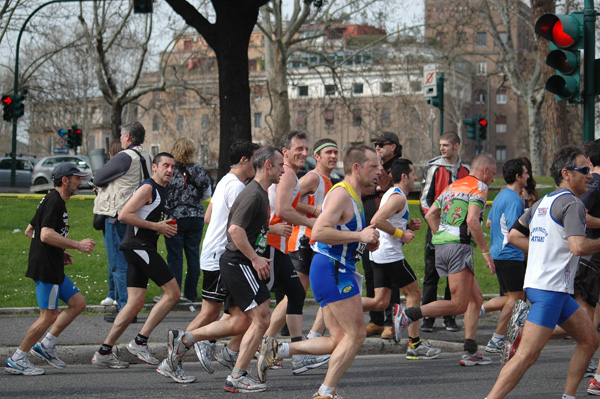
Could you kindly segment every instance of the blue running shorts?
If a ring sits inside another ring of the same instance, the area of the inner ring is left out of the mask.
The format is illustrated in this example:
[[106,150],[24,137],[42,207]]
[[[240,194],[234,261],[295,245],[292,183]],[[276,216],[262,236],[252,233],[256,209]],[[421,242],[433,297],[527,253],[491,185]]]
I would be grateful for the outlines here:
[[554,329],[556,325],[561,325],[579,308],[579,304],[567,293],[556,292],[530,288],[526,288],[526,295],[531,304],[531,308],[527,317],[527,321],[534,323],[534,324],[549,328]]
[[336,264],[335,260],[317,252],[312,259],[309,276],[312,291],[315,298],[322,308],[328,304],[349,298],[360,294],[360,289],[352,271],[344,266],[338,263],[339,267],[337,274],[337,285],[335,275]]
[[65,274],[65,279],[61,285],[46,283],[38,280],[34,280],[36,284],[36,295],[38,303],[38,307],[41,309],[53,310],[58,308],[58,299],[62,300],[66,305],[72,296],[79,292],[79,291],[68,277]]

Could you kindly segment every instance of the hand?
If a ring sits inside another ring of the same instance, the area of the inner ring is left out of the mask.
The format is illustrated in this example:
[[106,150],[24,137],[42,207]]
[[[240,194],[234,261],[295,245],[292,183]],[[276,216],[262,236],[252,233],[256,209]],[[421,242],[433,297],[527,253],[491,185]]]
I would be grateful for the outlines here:
[[312,214],[315,218],[319,216],[321,214],[322,210],[322,206],[319,204],[320,205],[315,205],[315,209],[313,213]]
[[279,223],[269,226],[269,232],[273,234],[281,236],[288,237],[291,235],[292,231],[292,226],[286,223]]
[[360,242],[363,242],[369,244],[374,244],[379,242],[379,233],[374,224],[371,224],[360,232]]
[[90,238],[79,241],[77,249],[82,252],[87,253],[91,253],[95,246],[95,242],[91,239],[88,239]]
[[484,258],[486,262],[486,266],[490,269],[491,274],[495,274],[495,266],[493,258],[492,257],[490,253],[483,255]]
[[372,252],[376,251],[379,247],[380,243],[378,240],[376,243],[372,244],[370,243],[366,245],[366,249],[371,252]]
[[420,229],[422,224],[421,219],[419,218],[412,218],[408,226],[409,229],[413,231],[416,231]]
[[65,265],[69,265],[73,263],[72,256],[71,254],[65,251],[63,255],[63,264]]
[[404,230],[401,240],[402,242],[407,244],[414,239],[415,236],[413,231],[409,229],[405,229],[407,230]]
[[177,234],[177,225],[175,224],[168,224],[173,220],[171,219],[159,222],[156,223],[157,227],[157,231],[161,234],[169,238],[172,237]]
[[270,278],[270,268],[269,263],[272,262],[272,259],[267,259],[260,256],[258,256],[253,260],[252,261],[252,265],[255,269],[257,272],[259,279],[264,280],[266,280]]

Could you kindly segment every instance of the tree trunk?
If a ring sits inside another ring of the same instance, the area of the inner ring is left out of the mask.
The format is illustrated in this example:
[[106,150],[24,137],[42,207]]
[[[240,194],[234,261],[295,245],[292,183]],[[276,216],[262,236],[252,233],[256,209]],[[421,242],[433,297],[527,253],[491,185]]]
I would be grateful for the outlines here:
[[286,63],[287,61],[287,55],[283,54],[280,47],[274,41],[265,40],[265,62],[267,77],[269,94],[272,107],[271,111],[273,144],[277,147],[282,136],[291,130],[288,92],[287,71]]
[[116,101],[111,104],[111,131],[113,140],[120,140],[120,128],[122,124],[122,118],[123,106],[120,101]]

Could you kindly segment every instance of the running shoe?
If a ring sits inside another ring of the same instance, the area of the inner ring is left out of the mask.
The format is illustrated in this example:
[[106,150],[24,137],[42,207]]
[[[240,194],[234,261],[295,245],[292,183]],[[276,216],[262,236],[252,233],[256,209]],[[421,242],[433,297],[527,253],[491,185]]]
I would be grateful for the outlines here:
[[600,396],[600,382],[599,382],[594,378],[592,378],[588,384],[587,390],[588,394]]
[[420,327],[420,331],[427,332],[433,332],[433,329],[435,320],[436,319],[427,317],[422,319]]
[[329,362],[331,355],[322,355],[318,356],[314,355],[296,355],[292,356],[292,373],[295,375],[303,373],[309,370],[317,368],[326,364]]
[[99,303],[101,304],[99,305],[106,306],[117,305],[117,301],[109,297],[107,297]]
[[406,359],[412,360],[427,359],[434,359],[440,356],[442,350],[438,348],[432,348],[427,341],[421,341],[418,347],[414,348],[409,344],[406,355]]
[[161,362],[152,356],[151,350],[147,344],[137,345],[134,339],[133,341],[132,339],[126,347],[128,351],[139,359],[148,364],[153,365],[157,365]]
[[405,311],[405,307],[399,304],[395,304],[393,314],[393,322],[394,324],[392,330],[395,342],[400,343],[402,330],[410,325],[412,321],[406,316]]
[[7,360],[5,364],[5,372],[10,374],[34,376],[32,375],[42,375],[45,373],[45,369],[35,367],[29,360],[26,355],[20,359],[14,361],[10,356]]
[[239,354],[232,355],[227,351],[225,347],[219,352],[219,353],[215,355],[215,358],[219,364],[223,365],[223,366],[228,368],[232,371],[235,366],[235,364],[237,360],[237,355]]
[[212,374],[214,373],[214,369],[212,366],[212,360],[215,355],[215,344],[205,340],[203,341],[197,342],[193,345],[197,356],[202,366],[207,373]]
[[122,369],[129,367],[129,363],[121,361],[117,358],[113,351],[106,355],[102,355],[98,352],[96,352],[91,362],[95,366],[103,368]]
[[157,368],[157,372],[162,375],[169,378],[178,383],[192,383],[196,381],[196,377],[192,376],[188,376],[182,366],[181,362],[178,363],[175,371],[172,370],[169,365],[167,359],[164,359]]
[[504,339],[494,340],[495,339],[490,339],[485,349],[486,352],[491,353],[501,353],[505,343]]
[[480,352],[473,354],[469,354],[468,352],[464,352],[460,361],[460,365],[468,367],[470,366],[483,365],[487,365],[491,364],[491,359],[482,355]]
[[265,336],[261,344],[259,356],[257,362],[257,370],[258,380],[262,383],[266,382],[267,376],[266,378],[267,371],[272,365],[276,363],[277,359],[277,354],[278,342],[276,339],[266,336]]
[[595,359],[591,359],[586,370],[584,374],[584,377],[594,377],[597,372],[597,369],[596,364],[599,364],[593,360]]
[[45,348],[40,341],[30,350],[31,354],[39,358],[44,360],[53,367],[59,369],[63,369],[66,367],[66,363],[57,357],[56,353],[55,348]]
[[182,330],[170,329],[168,335],[168,353],[167,358],[169,365],[174,371],[177,367],[177,363],[181,361],[183,357],[189,348],[183,343],[182,339],[185,334]]
[[454,318],[446,318],[443,323],[445,327],[446,330],[452,332],[456,332],[460,330],[460,328],[457,324]]
[[323,395],[319,395],[319,393],[318,392],[314,394],[312,398],[315,399],[341,399],[343,398],[334,391],[333,393]]
[[237,393],[240,392],[244,393],[253,392],[260,392],[265,391],[267,387],[266,384],[260,382],[244,373],[245,374],[238,378],[233,378],[230,374],[227,378],[224,388],[225,391]]
[[527,303],[521,300],[517,300],[512,310],[512,314],[507,327],[507,332],[505,336],[505,344],[502,350],[500,360],[502,365],[508,362],[514,355],[520,342],[524,324],[526,320],[530,307]]

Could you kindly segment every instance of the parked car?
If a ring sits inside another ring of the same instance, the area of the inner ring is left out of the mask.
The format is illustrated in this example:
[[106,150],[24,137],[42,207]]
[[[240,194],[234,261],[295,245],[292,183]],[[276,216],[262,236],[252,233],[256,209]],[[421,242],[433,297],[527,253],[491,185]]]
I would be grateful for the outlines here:
[[89,176],[81,178],[83,184],[82,184],[81,188],[89,188],[87,183],[93,179],[93,171],[89,157],[77,155],[59,155],[55,156],[50,156],[42,158],[35,166],[31,178],[31,185],[44,185],[52,183],[52,173],[55,166],[62,162],[70,162],[75,164],[82,172],[89,173]]
[[[24,157],[16,157],[16,187],[30,187],[32,174],[37,159]],[[11,169],[11,157],[0,157],[0,186],[5,187],[10,187]]]

